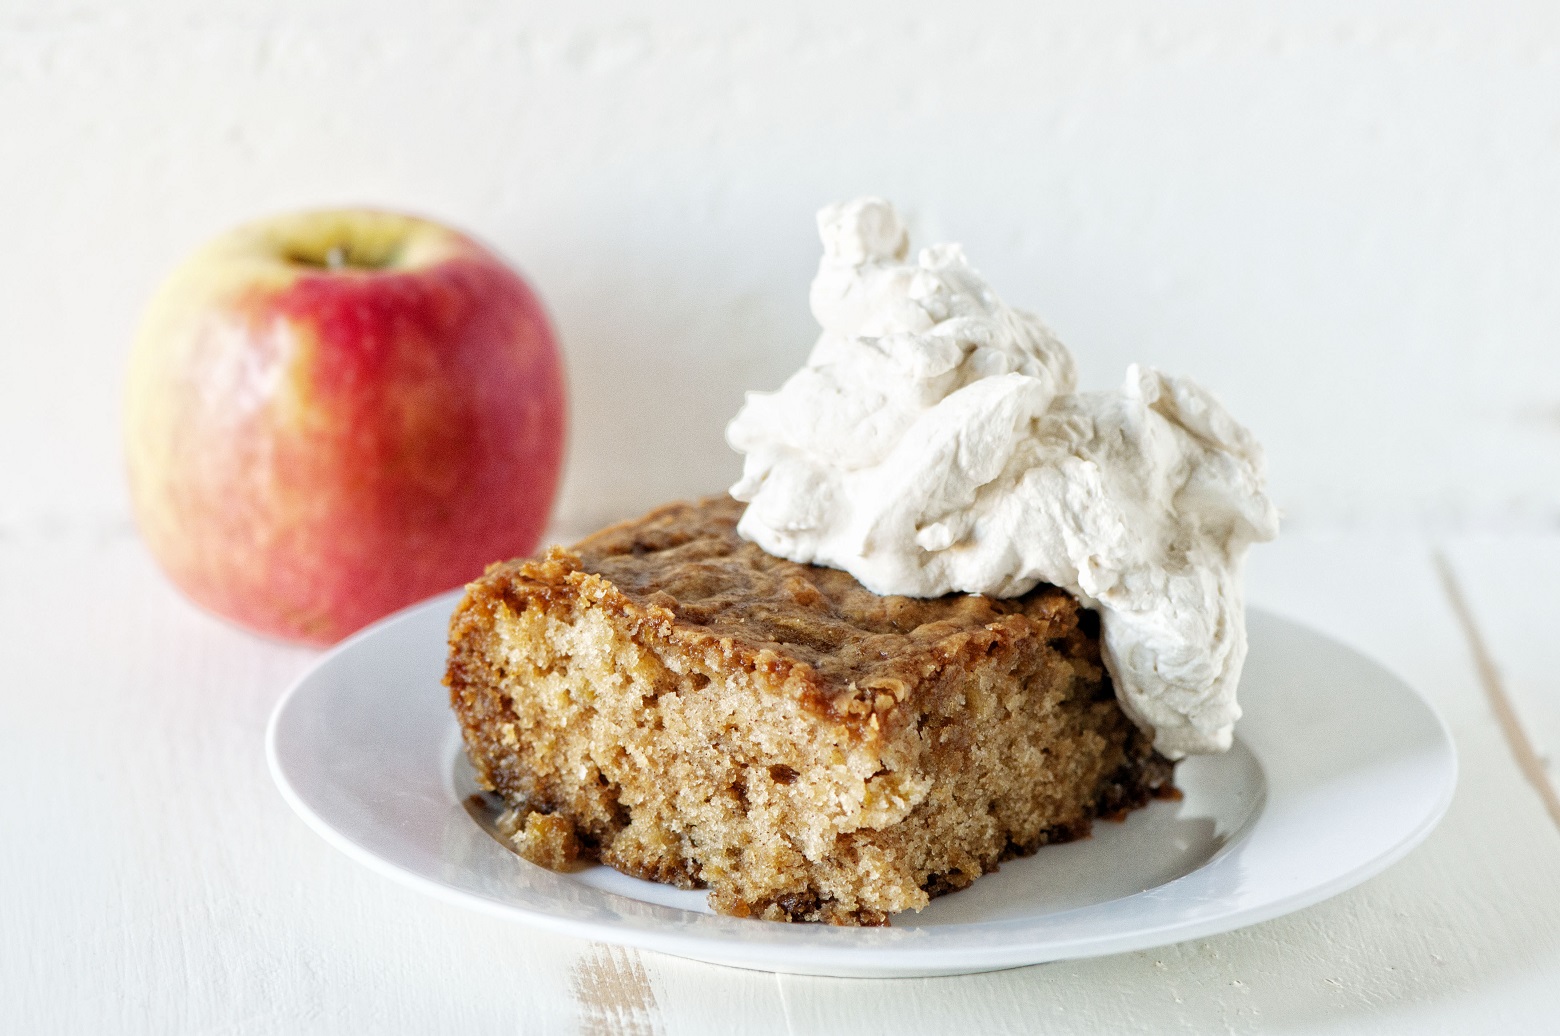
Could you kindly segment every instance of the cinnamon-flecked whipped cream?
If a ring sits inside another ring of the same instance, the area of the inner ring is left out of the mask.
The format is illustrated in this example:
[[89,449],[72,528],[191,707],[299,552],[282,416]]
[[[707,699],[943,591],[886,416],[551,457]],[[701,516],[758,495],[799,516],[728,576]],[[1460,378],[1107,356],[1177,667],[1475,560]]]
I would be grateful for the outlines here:
[[730,494],[749,503],[739,533],[778,557],[844,569],[876,594],[928,597],[957,592],[1016,597],[1043,581],[1065,588],[1102,616],[1104,658],[1125,712],[1155,734],[1155,747],[1168,758],[1226,750],[1240,712],[1235,693],[1246,650],[1241,568],[1248,544],[1277,535],[1278,515],[1265,493],[1262,448],[1210,394],[1192,382],[1133,364],[1118,391],[1078,392],[1072,355],[1036,317],[1003,304],[955,244],[927,248],[911,263],[905,224],[889,203],[870,197],[824,209],[817,218],[825,251],[809,297],[822,332],[805,365],[775,393],[752,393],[727,430],[728,443],[746,455],[743,475]]

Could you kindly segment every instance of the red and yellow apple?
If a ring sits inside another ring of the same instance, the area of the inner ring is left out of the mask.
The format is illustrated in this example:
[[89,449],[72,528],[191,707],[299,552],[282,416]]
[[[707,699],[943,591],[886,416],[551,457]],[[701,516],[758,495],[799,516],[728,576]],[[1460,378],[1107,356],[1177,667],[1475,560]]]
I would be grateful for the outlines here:
[[503,261],[468,236],[426,220],[386,212],[348,210],[305,213],[258,222],[222,236],[191,257],[159,290],[144,319],[132,355],[126,414],[129,477],[136,518],[148,546],[175,583],[198,604],[253,630],[291,640],[329,644],[393,610],[476,577],[489,562],[531,552],[545,527],[556,490],[565,436],[565,388],[554,334],[537,295]]

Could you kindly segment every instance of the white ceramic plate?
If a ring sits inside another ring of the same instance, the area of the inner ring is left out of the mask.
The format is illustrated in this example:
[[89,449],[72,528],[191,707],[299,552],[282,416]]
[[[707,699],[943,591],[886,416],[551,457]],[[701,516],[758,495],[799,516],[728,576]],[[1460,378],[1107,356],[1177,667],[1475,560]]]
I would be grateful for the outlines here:
[[744,968],[834,976],[919,976],[965,973],[1148,948],[1235,929],[1308,906],[1362,882],[1403,856],[1429,833],[1449,804],[1457,775],[1454,751],[1444,725],[1426,701],[1380,666],[1318,633],[1258,610],[1249,615],[1251,648],[1240,692],[1245,713],[1234,748],[1224,756],[1190,758],[1177,769],[1184,800],[1156,802],[1120,823],[1099,822],[1091,839],[1044,848],[915,913],[896,915],[890,928],[856,929],[743,920],[710,914],[702,894],[639,881],[602,867],[562,875],[528,864],[492,836],[493,802],[476,792],[442,685],[447,618],[458,596],[452,593],[417,606],[364,630],[326,655],[282,698],[268,726],[267,751],[272,773],[286,801],[329,843],[375,871],[448,901],[574,936]]

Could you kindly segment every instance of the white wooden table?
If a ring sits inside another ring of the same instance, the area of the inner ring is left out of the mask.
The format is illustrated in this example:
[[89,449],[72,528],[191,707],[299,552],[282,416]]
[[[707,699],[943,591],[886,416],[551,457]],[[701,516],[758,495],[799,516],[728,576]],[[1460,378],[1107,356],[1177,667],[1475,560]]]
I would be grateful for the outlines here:
[[1424,691],[1450,722],[1461,758],[1460,787],[1447,819],[1422,847],[1383,875],[1322,905],[1235,933],[1149,952],[958,978],[886,981],[811,979],[736,971],[552,936],[426,899],[351,863],[304,827],[274,791],[263,762],[262,728],[273,703],[315,654],[258,640],[198,613],[169,588],[130,529],[73,527],[12,533],[0,542],[0,1033],[303,1033],[560,1033],[1283,1032],[1560,1032],[1560,815],[1548,760],[1560,746],[1560,538],[1429,541],[1410,537],[1288,538],[1253,552],[1249,597],[1371,653]]

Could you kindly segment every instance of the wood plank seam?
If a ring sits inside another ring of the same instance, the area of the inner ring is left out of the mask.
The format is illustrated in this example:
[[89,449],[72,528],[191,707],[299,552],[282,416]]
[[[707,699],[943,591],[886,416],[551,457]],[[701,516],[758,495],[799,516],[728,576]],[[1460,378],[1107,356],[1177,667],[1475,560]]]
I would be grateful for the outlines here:
[[1456,619],[1468,644],[1483,689],[1518,768],[1538,794],[1553,823],[1560,829],[1560,799],[1544,763],[1527,734],[1505,688],[1503,680],[1476,622],[1454,570],[1442,550],[1434,549],[1431,556]]
[[782,1010],[782,1015],[785,1025],[787,1036],[795,1036],[795,1029],[791,1017],[784,982],[785,976],[777,972],[774,976]]

